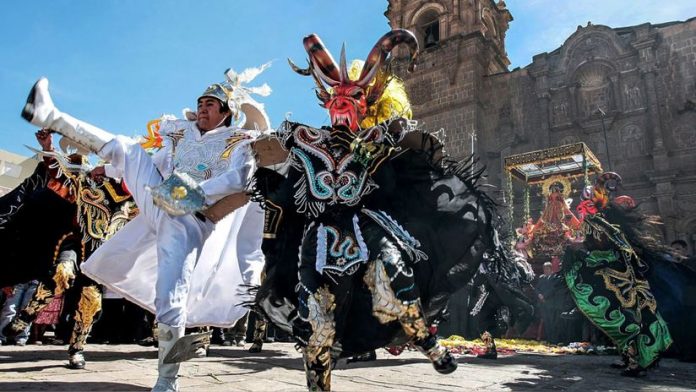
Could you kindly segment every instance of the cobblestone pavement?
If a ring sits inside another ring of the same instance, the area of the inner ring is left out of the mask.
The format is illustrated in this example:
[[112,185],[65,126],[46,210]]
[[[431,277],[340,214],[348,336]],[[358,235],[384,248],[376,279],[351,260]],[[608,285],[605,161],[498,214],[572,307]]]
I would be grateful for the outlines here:
[[[605,356],[557,356],[520,354],[501,358],[495,361],[466,357],[459,357],[459,368],[454,374],[439,376],[418,352],[406,352],[396,358],[381,350],[377,361],[347,364],[342,360],[333,374],[333,387],[335,391],[389,391],[520,390],[549,390],[590,391],[594,390],[663,391],[696,390],[696,364],[682,363],[671,359],[663,360],[660,367],[641,379],[629,379],[621,377],[608,365],[617,357]],[[0,346],[0,390],[5,391],[108,391],[118,390],[145,391],[152,386],[156,377],[156,349],[130,345],[88,345],[87,366],[83,371],[66,369],[67,351],[66,346]],[[291,343],[266,344],[261,354],[249,354],[244,348],[211,346],[210,357],[186,362],[182,366],[180,383],[183,391],[301,391],[305,389],[301,358]]]

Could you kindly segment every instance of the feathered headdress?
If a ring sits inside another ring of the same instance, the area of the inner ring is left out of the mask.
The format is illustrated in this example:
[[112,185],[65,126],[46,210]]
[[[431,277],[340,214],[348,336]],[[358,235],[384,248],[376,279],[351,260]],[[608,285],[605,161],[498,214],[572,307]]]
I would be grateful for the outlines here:
[[[259,67],[248,68],[240,73],[235,72],[232,68],[225,71],[226,81],[210,85],[199,98],[206,97],[211,97],[216,98],[228,104],[231,110],[234,119],[239,121],[240,113],[244,115],[245,119],[244,123],[241,127],[245,129],[251,129],[264,130],[270,128],[270,122],[262,104],[252,98],[252,94],[265,97],[270,95],[272,91],[270,87],[267,83],[257,87],[252,87],[245,85],[252,81],[272,64],[268,62]],[[187,115],[190,120],[193,116]]]

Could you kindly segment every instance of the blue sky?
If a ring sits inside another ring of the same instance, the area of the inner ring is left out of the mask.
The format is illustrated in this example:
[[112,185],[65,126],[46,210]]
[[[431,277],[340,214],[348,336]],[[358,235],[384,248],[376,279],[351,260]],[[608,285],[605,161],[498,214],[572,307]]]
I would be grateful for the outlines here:
[[[278,125],[289,111],[295,120],[319,126],[329,120],[314,98],[311,79],[294,74],[285,63],[289,56],[302,66],[306,57],[300,41],[307,33],[317,32],[336,58],[344,41],[349,58],[364,58],[376,39],[389,29],[384,13],[388,2],[379,0],[353,0],[353,7],[341,5],[349,2],[310,0],[297,1],[279,0],[254,1],[212,0],[103,0],[99,1],[55,0],[35,0],[4,5],[0,21],[0,148],[29,156],[23,144],[35,145],[32,126],[20,118],[19,114],[31,86],[41,75],[49,78],[54,99],[59,108],[112,132],[128,135],[143,134],[146,122],[167,113],[179,116],[184,107],[195,107],[195,99],[208,84],[224,80],[223,71],[231,66],[238,71],[273,60],[273,66],[257,79],[258,83],[267,82],[274,89],[271,97],[263,98],[273,125]],[[507,4],[514,17],[507,36],[507,49],[512,62],[511,68],[528,65],[535,54],[556,49],[580,25],[589,21],[614,27],[688,19],[696,14],[692,1],[678,0],[662,3],[646,0],[508,0]]]

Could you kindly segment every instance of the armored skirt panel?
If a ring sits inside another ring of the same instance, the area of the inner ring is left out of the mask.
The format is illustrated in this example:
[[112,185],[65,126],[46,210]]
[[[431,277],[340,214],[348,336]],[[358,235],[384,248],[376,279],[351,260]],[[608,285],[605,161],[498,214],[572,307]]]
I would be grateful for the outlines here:
[[596,326],[612,339],[622,355],[636,361],[639,366],[646,368],[658,359],[661,352],[665,351],[673,342],[667,325],[657,310],[657,303],[649,284],[637,266],[635,254],[626,254],[610,248],[605,250],[570,250],[566,252],[564,263],[568,264],[564,269],[565,281],[577,306],[588,318]]

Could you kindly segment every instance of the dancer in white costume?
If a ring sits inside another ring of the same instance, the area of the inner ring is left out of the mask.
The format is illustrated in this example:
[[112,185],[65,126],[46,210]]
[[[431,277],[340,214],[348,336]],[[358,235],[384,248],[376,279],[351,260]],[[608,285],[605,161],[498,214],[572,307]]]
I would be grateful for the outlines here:
[[[242,285],[258,284],[263,262],[261,249],[263,213],[257,203],[249,203],[244,190],[255,170],[255,162],[251,147],[253,139],[270,124],[261,106],[248,93],[268,94],[270,88],[253,89],[242,86],[260,73],[261,69],[247,70],[240,75],[228,70],[226,82],[210,85],[198,99],[198,111],[187,120],[161,120],[162,148],[151,157],[134,139],[114,135],[57,110],[49,96],[47,79],[40,79],[32,89],[21,116],[33,124],[51,129],[88,148],[110,164],[101,174],[124,179],[140,210],[140,215],[104,244],[83,266],[87,275],[141,305],[155,312],[159,325],[158,379],[152,391],[178,391],[177,375],[180,361],[191,357],[171,349],[184,334],[185,326],[207,325],[230,326],[247,311],[238,304],[248,299]],[[240,111],[246,119],[243,129],[231,126],[232,120],[239,119]]]

